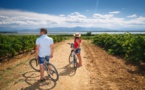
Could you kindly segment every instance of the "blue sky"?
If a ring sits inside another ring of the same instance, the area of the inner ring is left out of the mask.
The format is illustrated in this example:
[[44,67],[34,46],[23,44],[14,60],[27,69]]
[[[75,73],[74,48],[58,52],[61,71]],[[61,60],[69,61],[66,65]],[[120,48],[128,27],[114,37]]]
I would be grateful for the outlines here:
[[15,29],[35,29],[43,27],[51,28],[56,27],[86,27],[103,28],[105,27],[111,29],[144,29],[145,27],[145,0],[0,0],[0,28]]

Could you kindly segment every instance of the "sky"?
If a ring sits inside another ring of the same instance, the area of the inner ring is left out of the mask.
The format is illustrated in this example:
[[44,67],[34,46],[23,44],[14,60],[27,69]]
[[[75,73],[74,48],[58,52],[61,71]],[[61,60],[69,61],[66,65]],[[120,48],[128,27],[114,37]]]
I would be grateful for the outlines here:
[[104,28],[116,30],[123,30],[127,29],[134,30],[145,30],[145,0],[0,0],[0,30],[4,29],[6,30],[10,30],[33,29],[37,29],[42,27],[49,28],[64,27],[69,28],[74,27],[95,28]]

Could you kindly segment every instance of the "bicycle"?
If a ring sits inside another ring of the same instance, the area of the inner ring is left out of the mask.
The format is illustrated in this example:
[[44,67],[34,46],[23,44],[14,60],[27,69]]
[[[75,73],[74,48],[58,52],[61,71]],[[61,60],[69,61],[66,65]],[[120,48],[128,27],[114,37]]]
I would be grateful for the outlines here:
[[74,51],[74,44],[72,43],[67,43],[70,45],[71,51],[69,57],[69,62],[70,66],[72,63],[73,65],[74,70],[77,70],[77,66],[78,62],[77,64],[77,59],[76,55]]
[[[59,79],[59,75],[57,70],[54,65],[49,62],[45,59],[43,66],[44,66],[44,69],[47,73],[48,77],[52,78],[51,79],[51,80],[56,81]],[[30,65],[32,69],[33,69],[38,72],[40,72],[38,59],[34,58],[32,58],[29,62]],[[30,53],[33,54],[35,53]]]

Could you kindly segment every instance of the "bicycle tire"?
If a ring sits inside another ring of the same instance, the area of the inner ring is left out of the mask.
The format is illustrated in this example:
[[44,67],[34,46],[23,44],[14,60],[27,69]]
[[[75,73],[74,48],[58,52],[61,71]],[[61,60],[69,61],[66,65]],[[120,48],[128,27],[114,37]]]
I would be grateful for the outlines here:
[[71,54],[69,56],[69,63],[70,65],[72,61],[72,57],[73,58]]
[[71,64],[73,60],[72,57],[73,59],[72,53],[72,51],[69,56],[69,64]]
[[[38,70],[39,66],[37,62],[37,60],[38,59],[34,58],[30,60],[29,63],[32,69],[33,69],[38,72],[40,72],[40,70],[39,68]],[[34,65],[33,66],[33,64],[34,64]],[[34,66],[35,65],[37,66]]]
[[47,70],[49,69],[46,70],[46,71],[48,75],[51,79],[53,81],[58,81],[59,77],[58,71],[57,70],[53,64],[49,63],[48,62],[47,68],[51,66],[53,68],[55,75],[56,73],[56,78],[54,78],[50,75],[52,74],[49,74]]
[[74,66],[74,70],[77,70],[77,60],[75,58],[73,65]]
[[72,54],[73,51],[72,50],[69,56],[69,62],[70,66],[72,63],[73,65],[74,70],[77,70],[77,60],[75,59],[74,61],[74,58]]

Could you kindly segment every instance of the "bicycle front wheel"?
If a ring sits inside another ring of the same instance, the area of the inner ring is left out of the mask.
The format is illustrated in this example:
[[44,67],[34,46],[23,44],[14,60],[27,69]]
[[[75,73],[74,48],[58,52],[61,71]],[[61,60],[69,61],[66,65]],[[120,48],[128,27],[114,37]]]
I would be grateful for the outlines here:
[[48,75],[51,79],[51,80],[56,81],[59,79],[59,75],[57,70],[54,65],[53,65],[50,63],[48,63],[47,66],[48,70],[47,68],[46,71]]
[[36,71],[40,72],[40,71],[37,59],[35,58],[34,58],[30,60],[29,63],[32,69],[34,69]]
[[77,70],[77,59],[74,59],[74,64],[73,62],[74,70]]
[[73,62],[73,58],[72,51],[69,56],[69,64],[72,64]]

